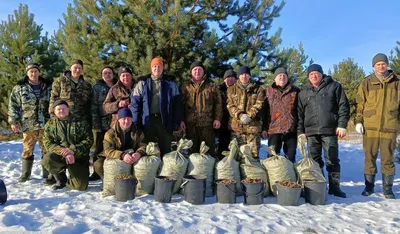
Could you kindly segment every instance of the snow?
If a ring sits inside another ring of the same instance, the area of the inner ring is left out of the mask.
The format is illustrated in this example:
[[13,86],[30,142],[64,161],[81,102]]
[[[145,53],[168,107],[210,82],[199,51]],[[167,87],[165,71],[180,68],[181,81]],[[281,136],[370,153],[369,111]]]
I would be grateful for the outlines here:
[[[377,176],[376,193],[370,197],[364,197],[360,195],[364,187],[363,172],[363,150],[359,139],[351,141],[340,141],[340,154],[342,169],[342,189],[348,194],[346,199],[329,196],[326,205],[320,206],[315,206],[305,203],[303,198],[300,199],[300,205],[296,207],[285,207],[277,205],[275,197],[268,197],[264,199],[264,204],[259,206],[248,206],[243,204],[243,197],[238,197],[237,204],[218,204],[215,197],[207,198],[204,205],[192,205],[184,201],[182,195],[175,195],[171,204],[164,204],[154,201],[153,195],[146,195],[124,203],[114,201],[114,197],[101,198],[100,181],[92,182],[87,191],[83,192],[66,189],[55,192],[42,184],[40,160],[35,161],[33,171],[32,180],[22,184],[16,183],[21,171],[20,157],[22,149],[21,141],[0,142],[0,177],[5,182],[8,192],[8,200],[6,204],[0,206],[0,233],[53,233],[57,234],[68,233],[188,233],[381,233],[400,233],[400,200],[388,200],[383,197],[381,174]],[[400,179],[395,179],[394,192],[400,198]],[[40,150],[36,146],[35,155],[40,155]],[[399,166],[395,171],[399,175]],[[262,141],[265,148],[266,141]],[[298,161],[301,157],[298,152]]]

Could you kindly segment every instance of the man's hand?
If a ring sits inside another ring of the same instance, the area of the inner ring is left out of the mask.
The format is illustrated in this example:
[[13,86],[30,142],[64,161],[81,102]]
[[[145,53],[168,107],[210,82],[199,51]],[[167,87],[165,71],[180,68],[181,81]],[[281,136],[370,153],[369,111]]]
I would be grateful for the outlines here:
[[215,129],[219,129],[221,125],[220,121],[218,120],[214,120],[213,124],[213,128]]
[[133,164],[134,163],[132,155],[128,154],[125,154],[123,157],[123,161],[129,164]]
[[121,108],[128,107],[129,106],[129,102],[125,100],[122,100],[118,102],[118,107]]
[[61,151],[61,155],[65,157],[66,155],[70,154],[74,155],[74,152],[68,148],[63,148]]
[[184,121],[181,121],[180,126],[180,130],[185,130],[186,128]]
[[336,135],[340,138],[342,138],[346,136],[347,130],[344,128],[337,128],[336,131]]
[[74,164],[75,160],[75,156],[73,154],[69,154],[65,156],[65,159],[67,164]]
[[240,117],[240,123],[245,125],[249,123],[250,123],[251,119],[247,114],[241,114]]
[[364,134],[364,128],[362,123],[357,123],[356,126],[356,131],[360,134]]
[[137,152],[135,153],[133,153],[131,157],[132,157],[133,161],[133,163],[137,162],[141,157],[141,154]]
[[11,128],[14,133],[22,132],[21,131],[21,126],[18,124],[14,124],[16,125],[11,125]]
[[268,132],[266,131],[262,131],[262,138],[267,138],[268,136]]

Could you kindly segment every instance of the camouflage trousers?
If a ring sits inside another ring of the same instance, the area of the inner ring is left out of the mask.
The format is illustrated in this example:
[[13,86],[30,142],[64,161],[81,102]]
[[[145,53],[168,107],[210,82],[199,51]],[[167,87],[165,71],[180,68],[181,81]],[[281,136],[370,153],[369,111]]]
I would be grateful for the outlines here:
[[43,140],[44,130],[42,129],[38,129],[40,130],[36,130],[25,132],[23,134],[23,149],[22,158],[28,158],[33,155],[33,153],[36,142],[39,142],[39,146],[42,152],[42,157],[46,154],[46,150],[43,144]]
[[364,173],[370,175],[375,175],[377,172],[377,167],[376,163],[379,150],[381,157],[381,168],[382,174],[389,175],[394,175],[395,173],[394,154],[396,146],[397,133],[390,133],[368,130],[367,129],[363,137],[363,148],[365,156],[364,163]]
[[261,146],[261,141],[260,134],[249,133],[245,133],[237,132],[232,131],[232,134],[231,139],[236,139],[238,143],[239,146],[252,143],[252,147],[251,148],[253,156],[253,157],[258,159],[259,157],[259,150]]
[[191,153],[199,153],[200,149],[201,142],[204,141],[209,148],[208,152],[211,156],[215,157],[215,134],[214,130],[212,126],[208,127],[187,126],[186,127],[186,138],[191,140],[193,141],[193,145],[191,149]]
[[43,157],[42,162],[42,166],[52,174],[57,174],[62,172],[68,169],[69,177],[66,184],[70,189],[74,190],[78,190],[82,191],[87,189],[88,185],[89,177],[89,158],[83,159],[85,158],[75,158],[75,164],[66,164],[65,158],[57,154],[53,153],[48,153]]

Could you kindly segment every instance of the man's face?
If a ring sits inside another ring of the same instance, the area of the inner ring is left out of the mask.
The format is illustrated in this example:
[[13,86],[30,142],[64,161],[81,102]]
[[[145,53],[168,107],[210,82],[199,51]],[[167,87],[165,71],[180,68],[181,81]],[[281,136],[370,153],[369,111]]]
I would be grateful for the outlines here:
[[54,109],[54,113],[57,118],[63,120],[67,119],[69,115],[69,109],[66,105],[62,104],[61,105],[57,105]]
[[191,71],[192,77],[194,81],[201,81],[203,79],[204,73],[204,69],[202,67],[198,66],[194,67]]
[[160,77],[162,75],[163,71],[163,67],[161,65],[157,64],[155,66],[154,64],[151,68],[152,74],[156,77]]
[[288,80],[288,76],[284,73],[282,73],[278,74],[275,78],[275,81],[276,85],[277,85],[281,87],[283,87],[287,84]]
[[131,88],[132,84],[132,75],[130,73],[126,72],[122,73],[120,76],[120,80],[123,85],[127,88]]
[[320,72],[316,71],[311,72],[308,76],[309,82],[310,82],[312,86],[317,87],[321,84],[323,76]]
[[382,61],[380,62],[375,63],[374,68],[376,73],[381,74],[385,74],[387,70],[388,64]]
[[130,117],[125,117],[123,118],[122,118],[118,120],[119,124],[122,129],[127,129],[131,127],[133,119]]
[[243,73],[239,75],[239,80],[241,84],[245,84],[249,83],[249,81],[251,77],[250,75],[246,73]]
[[77,78],[76,79],[80,77],[83,72],[83,67],[79,64],[73,64],[70,69],[71,73],[73,78]]
[[27,71],[27,75],[29,79],[29,80],[33,81],[37,81],[39,78],[40,73],[38,69],[36,68],[32,68]]
[[112,82],[113,78],[113,71],[109,68],[105,68],[104,70],[103,68],[102,75],[102,79],[106,82]]
[[233,76],[229,76],[231,77],[226,77],[224,80],[225,83],[227,87],[229,87],[233,85],[236,81],[236,78]]

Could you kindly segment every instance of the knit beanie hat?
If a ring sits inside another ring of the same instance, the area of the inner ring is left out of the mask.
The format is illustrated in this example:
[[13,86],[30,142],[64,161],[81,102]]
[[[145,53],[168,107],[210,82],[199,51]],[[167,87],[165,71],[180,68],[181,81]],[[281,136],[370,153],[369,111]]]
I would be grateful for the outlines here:
[[118,110],[118,120],[122,118],[128,117],[133,118],[133,116],[131,110],[128,108],[122,108]]
[[283,73],[284,74],[288,75],[288,74],[285,68],[280,67],[276,69],[274,73],[274,77],[278,76],[278,75]]
[[316,71],[322,74],[324,74],[323,71],[322,67],[318,64],[313,64],[309,66],[307,72],[307,77],[311,72]]
[[161,65],[159,66],[164,67],[162,59],[158,57],[156,57],[152,59],[151,63],[151,67],[153,67],[155,65]]
[[378,62],[385,62],[386,64],[390,63],[388,62],[388,58],[385,54],[381,53],[376,54],[373,58],[372,63],[372,67],[374,67],[374,65]]
[[35,68],[39,70],[40,73],[40,71],[39,64],[35,63],[29,63],[26,67],[26,71],[27,73],[30,69]]
[[249,74],[251,76],[250,68],[247,66],[243,66],[239,68],[238,71],[238,76],[240,76],[242,74]]
[[66,101],[59,99],[55,101],[53,105],[53,109],[54,108],[59,105],[67,105],[65,106],[69,107],[68,103]]
[[232,69],[228,69],[230,70],[225,71],[223,78],[224,79],[228,77],[234,77],[236,80],[237,76],[236,74]]
[[191,65],[190,67],[190,71],[192,71],[192,69],[198,66],[202,67],[204,69],[202,70],[206,70],[204,68],[204,64],[203,66],[202,62],[198,61],[194,61]]
[[83,61],[79,59],[77,59],[73,61],[72,62],[70,65],[70,67],[74,65],[75,64],[77,64],[81,65],[82,69],[83,67]]
[[128,67],[120,67],[119,71],[118,72],[118,77],[120,77],[122,73],[128,73],[132,75],[132,70]]

